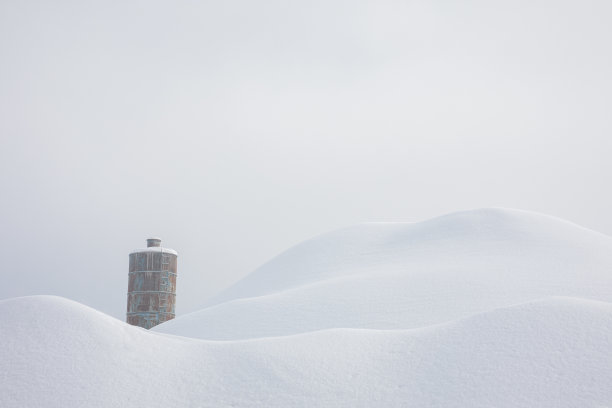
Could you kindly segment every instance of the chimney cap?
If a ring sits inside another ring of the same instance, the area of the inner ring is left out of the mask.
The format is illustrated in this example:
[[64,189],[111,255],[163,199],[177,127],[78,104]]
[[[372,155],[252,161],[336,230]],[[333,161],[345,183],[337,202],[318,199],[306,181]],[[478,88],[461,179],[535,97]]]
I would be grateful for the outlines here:
[[145,241],[147,241],[147,247],[160,247],[161,245],[161,238],[153,237],[151,238],[149,238]]

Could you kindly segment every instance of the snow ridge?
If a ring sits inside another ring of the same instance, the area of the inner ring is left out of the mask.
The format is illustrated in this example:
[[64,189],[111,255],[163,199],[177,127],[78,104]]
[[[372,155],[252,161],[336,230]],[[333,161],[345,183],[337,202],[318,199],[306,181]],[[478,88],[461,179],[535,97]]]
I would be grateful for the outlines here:
[[313,238],[281,254],[206,304],[202,310],[178,318],[149,331],[134,327],[75,302],[50,295],[0,300],[0,407],[184,407],[595,407],[612,405],[612,238],[552,217],[514,210],[486,209],[452,214],[420,223],[388,223],[358,225]]
[[552,217],[517,210],[485,209],[452,214],[419,223],[373,223],[354,226],[313,238],[281,254],[208,303],[207,307],[165,323],[153,329],[161,332],[199,338],[225,340],[287,335],[336,327],[383,329],[403,329],[421,327],[453,320],[492,309],[552,296],[567,296],[612,302],[612,238]]
[[334,329],[291,336],[252,340],[219,342],[163,335],[130,326],[71,301],[50,297],[15,298],[0,303],[0,341],[9,347],[0,348],[0,360],[5,368],[0,385],[0,404],[4,407],[40,406],[55,407],[143,407],[147,406],[256,407],[416,407],[439,406],[464,407],[592,407],[609,405],[612,400],[612,352],[612,304],[571,298],[552,298],[494,310],[445,324],[410,330]]

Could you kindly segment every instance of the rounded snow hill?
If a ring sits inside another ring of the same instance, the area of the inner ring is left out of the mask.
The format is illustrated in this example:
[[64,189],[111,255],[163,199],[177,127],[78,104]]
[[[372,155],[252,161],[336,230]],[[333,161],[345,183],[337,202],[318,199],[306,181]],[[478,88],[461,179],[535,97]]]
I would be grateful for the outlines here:
[[467,408],[512,407],[590,408],[612,406],[612,304],[571,298],[554,298],[493,310],[449,323],[413,330],[393,330],[335,329],[290,336],[242,341],[209,341],[165,335],[134,327],[75,302],[55,297],[37,296],[0,301],[0,406],[4,408],[41,407],[56,408],[167,407],[283,407],[463,407]]
[[483,209],[452,214],[417,223],[368,223],[339,230],[306,241],[279,255],[207,303],[202,310],[182,316],[156,327],[154,331],[204,339],[243,339],[287,335],[331,328],[401,329],[417,328],[453,320],[492,309],[552,296],[567,296],[612,302],[612,238],[557,218],[524,211],[501,209]]

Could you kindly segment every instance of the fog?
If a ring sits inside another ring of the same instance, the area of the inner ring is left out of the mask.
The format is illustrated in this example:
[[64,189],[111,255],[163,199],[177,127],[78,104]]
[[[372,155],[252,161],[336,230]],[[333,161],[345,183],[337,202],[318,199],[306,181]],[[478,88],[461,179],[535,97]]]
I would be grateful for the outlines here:
[[311,236],[356,223],[371,221],[417,221],[454,211],[491,206],[527,209],[557,216],[612,235],[611,197],[612,3],[605,1],[286,1],[55,1],[1,0],[0,5],[0,216],[3,268],[0,298],[37,294],[53,294],[72,298],[123,320],[127,287],[128,253],[154,235],[179,252],[177,313],[193,312],[203,301],[287,248]]

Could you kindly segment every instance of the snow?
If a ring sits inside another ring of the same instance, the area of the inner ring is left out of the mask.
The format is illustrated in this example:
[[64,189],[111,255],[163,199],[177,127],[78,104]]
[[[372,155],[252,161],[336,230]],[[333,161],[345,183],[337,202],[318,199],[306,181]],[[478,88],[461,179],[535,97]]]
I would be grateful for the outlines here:
[[2,328],[0,356],[3,366],[0,384],[0,405],[4,407],[159,407],[163,406],[234,407],[492,407],[593,407],[610,405],[612,401],[612,307],[609,303],[570,298],[553,298],[490,311],[445,324],[410,330],[333,329],[292,336],[242,341],[209,341],[163,335],[130,326],[74,302],[52,297],[15,298],[0,303]]
[[9,299],[0,302],[0,407],[8,407],[352,407],[612,407],[612,238],[552,217],[512,210],[489,209],[458,213],[419,223],[363,224],[316,237],[281,254],[205,304],[200,311],[177,318],[150,331],[134,327],[78,303],[63,298],[42,296]]
[[379,223],[358,225],[311,239],[278,256],[218,296],[200,311],[179,317],[153,329],[161,332],[205,339],[231,340],[286,335],[337,327],[383,329],[407,329],[441,323],[492,309],[552,296],[567,296],[612,302],[612,238],[552,217],[516,210],[486,209],[452,214],[420,223]]
[[136,249],[130,252],[130,255],[135,253],[148,252],[161,252],[175,255],[179,256],[178,255],[177,251],[174,250],[169,248],[161,247],[145,247],[147,248]]

